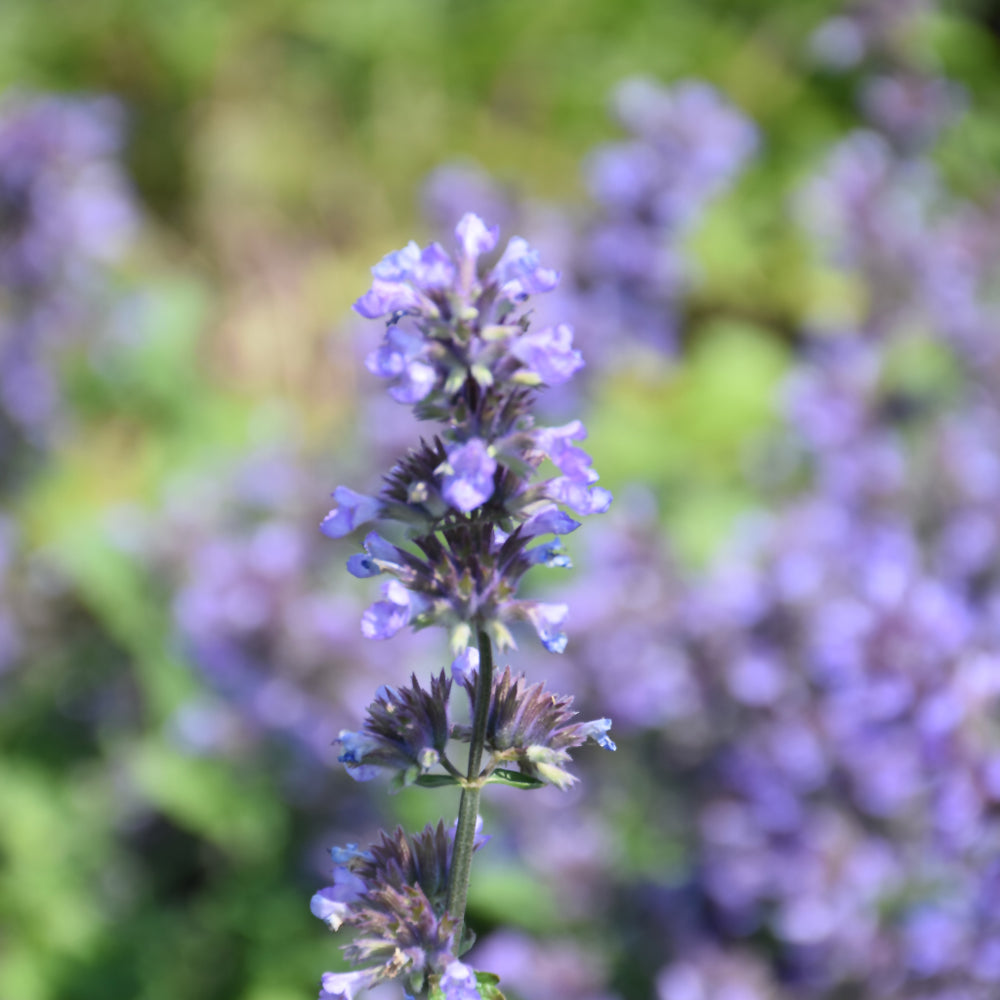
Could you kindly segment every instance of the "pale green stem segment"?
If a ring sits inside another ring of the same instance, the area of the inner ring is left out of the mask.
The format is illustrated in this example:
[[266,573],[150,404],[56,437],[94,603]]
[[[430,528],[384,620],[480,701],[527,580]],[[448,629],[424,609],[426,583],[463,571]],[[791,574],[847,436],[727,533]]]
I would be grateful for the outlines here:
[[447,905],[448,912],[460,921],[464,921],[475,839],[481,789],[480,776],[492,687],[493,665],[491,640],[484,631],[478,630],[479,664],[475,692],[471,740],[467,776],[468,783],[462,790],[449,881]]

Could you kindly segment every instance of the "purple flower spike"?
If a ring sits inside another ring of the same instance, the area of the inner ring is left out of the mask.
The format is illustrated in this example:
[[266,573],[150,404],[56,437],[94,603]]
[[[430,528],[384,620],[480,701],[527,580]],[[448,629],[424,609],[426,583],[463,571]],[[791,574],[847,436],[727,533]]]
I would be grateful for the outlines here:
[[112,345],[93,338],[99,330],[114,324],[109,267],[119,260],[132,238],[138,218],[132,194],[120,165],[122,114],[113,99],[33,95],[13,87],[0,95],[0,415],[4,428],[0,459],[4,464],[12,454],[8,422],[29,447],[47,446],[53,422],[61,413],[59,354],[74,341],[91,340],[87,349],[105,353]]
[[347,535],[357,527],[376,518],[381,510],[381,502],[376,498],[355,492],[348,487],[340,486],[334,491],[333,496],[338,506],[329,512],[322,522],[320,527],[322,532],[329,537],[338,538]]
[[[515,649],[514,624],[530,623],[549,652],[564,652],[568,606],[518,599],[519,580],[535,566],[570,567],[561,539],[580,525],[560,504],[588,513],[607,508],[611,494],[591,487],[598,478],[588,454],[573,443],[587,436],[579,420],[554,428],[538,428],[532,408],[539,388],[563,384],[584,365],[567,324],[532,332],[529,296],[555,288],[559,274],[541,266],[538,253],[519,237],[511,239],[492,270],[478,262],[497,248],[498,230],[468,212],[456,223],[453,255],[435,243],[421,249],[412,243],[375,265],[371,290],[355,306],[365,316],[391,315],[382,343],[365,361],[371,373],[388,380],[391,396],[412,406],[417,419],[439,425],[394,464],[377,499],[338,489],[338,505],[323,524],[327,535],[345,535],[366,520],[394,521],[406,541],[400,548],[373,531],[347,565],[355,576],[389,575],[381,596],[362,616],[361,632],[370,639],[387,639],[408,625],[418,630],[435,624],[447,630],[453,663],[424,689],[414,674],[409,688],[380,687],[360,731],[340,733],[339,759],[358,782],[388,772],[392,788],[464,784],[448,754],[451,741],[467,742],[483,751],[479,774],[513,784],[570,788],[577,779],[566,770],[571,749],[590,741],[612,750],[608,719],[572,724],[571,700],[491,668],[492,650]],[[402,977],[404,989],[446,1000],[477,1000],[498,994],[496,979],[458,961],[467,940],[463,927],[471,855],[484,843],[474,799],[464,799],[452,834],[441,824],[411,838],[399,828],[365,854],[347,854],[334,884],[313,897],[313,912],[331,926],[350,925],[358,934],[343,950],[349,963],[383,963],[355,974],[325,974],[321,1000],[352,1000],[357,988]],[[464,686],[471,700],[470,725],[451,723],[448,701],[453,678]],[[545,482],[540,470],[550,459],[559,473]],[[351,875],[364,883],[355,895]]]
[[476,976],[473,970],[462,962],[454,961],[447,966],[439,984],[445,1000],[480,1000],[481,996],[478,989]]
[[[405,627],[447,629],[453,663],[424,689],[414,674],[410,687],[380,687],[360,731],[339,734],[339,759],[358,782],[387,772],[393,788],[455,784],[459,773],[447,754],[451,741],[469,742],[483,751],[480,774],[512,784],[569,788],[577,779],[566,770],[571,750],[589,740],[612,750],[608,719],[572,724],[571,700],[492,669],[487,651],[515,649],[514,624],[530,623],[548,651],[565,650],[567,606],[518,599],[519,580],[535,566],[570,567],[561,539],[580,525],[559,503],[587,512],[607,508],[611,494],[591,487],[598,478],[588,454],[573,443],[587,436],[582,422],[539,429],[532,411],[538,389],[563,384],[584,365],[569,325],[559,324],[532,333],[529,296],[555,288],[559,274],[541,266],[538,253],[519,237],[511,239],[492,270],[479,258],[496,250],[499,230],[468,212],[456,223],[452,255],[435,243],[421,249],[414,243],[384,258],[373,270],[372,288],[354,307],[365,317],[391,315],[381,345],[365,359],[368,371],[388,381],[391,396],[412,406],[417,419],[439,425],[393,465],[376,500],[341,488],[323,531],[338,538],[373,518],[394,522],[406,540],[400,548],[373,531],[347,565],[354,576],[389,575],[381,596],[362,616],[361,632],[370,639],[387,639]],[[347,853],[332,885],[316,894],[311,908],[330,926],[351,926],[358,934],[343,950],[349,963],[382,963],[356,973],[326,973],[320,1000],[352,1000],[358,988],[402,977],[404,989],[446,1000],[477,1000],[498,994],[495,975],[477,973],[458,959],[467,940],[463,927],[471,854],[484,843],[474,799],[464,799],[453,834],[441,824],[411,838],[399,828],[365,854]],[[464,685],[472,701],[471,726],[451,722],[448,699],[453,679]],[[545,482],[539,470],[551,459],[558,476]]]
[[476,259],[482,254],[487,253],[494,249],[497,243],[499,235],[499,226],[487,227],[481,218],[473,213],[466,213],[458,223],[455,229],[455,234],[458,239],[466,257]]
[[[442,908],[447,889],[454,836],[442,823],[411,836],[398,829],[392,834],[383,833],[371,850],[348,860],[347,865],[358,891],[349,904],[342,923],[359,931],[357,938],[343,948],[350,963],[367,963],[375,960],[377,964],[349,973],[327,973],[323,975],[321,1000],[353,1000],[356,991],[405,975],[408,985],[416,981],[442,982],[457,959],[456,920]],[[451,972],[457,990],[465,978],[461,965]],[[471,848],[476,851],[486,839],[478,836],[478,824]]]
[[548,386],[560,385],[569,380],[575,372],[585,365],[581,353],[572,349],[573,331],[567,324],[561,324],[556,327],[526,334],[517,340],[512,348],[512,354],[525,364],[526,372]]
[[447,462],[442,464],[438,471],[443,473],[442,494],[451,506],[460,511],[467,513],[482,505],[494,494],[494,476],[497,466],[496,460],[489,454],[485,441],[475,437],[464,444],[449,451]]

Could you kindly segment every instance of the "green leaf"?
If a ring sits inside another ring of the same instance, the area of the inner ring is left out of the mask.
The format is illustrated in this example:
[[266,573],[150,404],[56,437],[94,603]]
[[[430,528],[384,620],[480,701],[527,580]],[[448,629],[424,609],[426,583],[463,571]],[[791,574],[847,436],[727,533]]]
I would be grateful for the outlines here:
[[499,977],[493,973],[485,972],[476,972],[478,991],[483,1000],[505,1000],[504,994],[498,987],[499,981]]
[[451,775],[447,774],[422,774],[412,783],[420,787],[433,788],[438,788],[458,784],[458,779]]
[[502,784],[527,790],[544,787],[545,782],[519,772],[503,768],[497,768],[487,780],[487,784],[493,783]]

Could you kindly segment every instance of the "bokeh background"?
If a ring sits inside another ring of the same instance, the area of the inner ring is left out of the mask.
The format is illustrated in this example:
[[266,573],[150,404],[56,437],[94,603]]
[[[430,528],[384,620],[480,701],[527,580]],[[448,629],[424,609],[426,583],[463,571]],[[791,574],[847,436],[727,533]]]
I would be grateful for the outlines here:
[[316,530],[336,484],[369,490],[420,432],[362,364],[382,333],[350,312],[376,259],[411,239],[445,239],[466,207],[529,239],[564,278],[538,316],[572,321],[589,369],[545,404],[552,419],[584,418],[595,463],[617,504],[570,539],[576,569],[535,586],[571,603],[569,649],[558,659],[524,641],[512,664],[578,698],[584,717],[611,715],[619,753],[579,752],[580,786],[567,793],[498,791],[486,806],[492,841],[476,862],[469,915],[481,938],[472,957],[520,1000],[988,999],[1000,992],[1000,548],[1000,378],[995,271],[1000,249],[1000,22],[989,4],[559,0],[248,0],[6,1],[0,9],[0,992],[1,1000],[291,1000],[315,994],[320,972],[341,967],[336,942],[308,912],[310,894],[326,882],[327,847],[455,813],[449,793],[355,785],[329,747],[340,728],[356,728],[377,686],[444,665],[443,635],[363,641],[357,622],[373,591],[342,568],[353,548]]

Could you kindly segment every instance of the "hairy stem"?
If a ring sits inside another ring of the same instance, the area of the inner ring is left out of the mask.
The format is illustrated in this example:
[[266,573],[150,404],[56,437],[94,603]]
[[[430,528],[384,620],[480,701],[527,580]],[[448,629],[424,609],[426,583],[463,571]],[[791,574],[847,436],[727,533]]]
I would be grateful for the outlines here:
[[479,664],[475,693],[471,741],[467,773],[469,785],[462,790],[448,889],[447,911],[460,921],[464,921],[481,791],[480,776],[492,686],[493,664],[491,640],[481,629],[478,633]]

